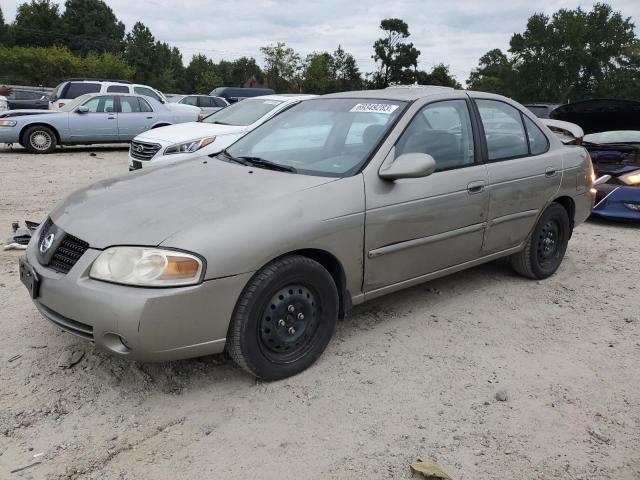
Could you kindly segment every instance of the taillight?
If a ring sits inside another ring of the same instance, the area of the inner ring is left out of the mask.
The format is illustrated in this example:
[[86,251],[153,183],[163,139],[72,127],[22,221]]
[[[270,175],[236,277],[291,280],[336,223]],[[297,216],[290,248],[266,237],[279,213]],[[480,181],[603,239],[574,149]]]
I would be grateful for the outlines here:
[[205,117],[201,114],[199,114],[197,120],[197,122],[201,122],[204,118]]

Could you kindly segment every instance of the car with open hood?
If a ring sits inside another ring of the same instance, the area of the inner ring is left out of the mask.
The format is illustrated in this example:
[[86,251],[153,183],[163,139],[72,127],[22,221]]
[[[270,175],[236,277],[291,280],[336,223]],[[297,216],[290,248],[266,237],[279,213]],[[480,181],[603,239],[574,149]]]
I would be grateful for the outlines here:
[[227,351],[240,366],[260,378],[277,379],[298,373],[312,364],[328,345],[338,321],[352,306],[407,287],[503,257],[509,257],[516,271],[531,279],[546,279],[560,267],[573,229],[589,216],[594,199],[592,166],[587,152],[581,146],[566,146],[525,107],[502,96],[437,87],[405,87],[331,94],[296,103],[216,154],[130,173],[83,188],[62,201],[33,235],[20,266],[20,275],[38,310],[54,324],[118,356],[145,361],[180,359]]
[[129,142],[139,133],[151,129],[184,122],[191,122],[198,119],[200,112],[197,107],[165,103],[161,103],[149,97],[140,95],[111,93],[112,94],[85,94],[71,101],[58,110],[44,110],[32,109],[10,110],[0,114],[0,143],[19,144],[32,153],[43,154],[53,152],[58,145],[96,144]]
[[603,218],[633,220],[640,220],[640,101],[613,99],[596,99],[567,104],[556,108],[551,114],[551,118],[570,122],[580,126],[584,131],[585,135],[582,141],[583,146],[589,151],[598,180],[595,187],[597,191],[596,200],[592,215]]
[[219,152],[282,111],[302,101],[315,97],[315,95],[304,95],[287,94],[283,95],[266,95],[237,102],[206,117],[199,121],[150,130],[135,137],[131,143],[129,153],[129,171],[185,160],[203,155],[215,154]]

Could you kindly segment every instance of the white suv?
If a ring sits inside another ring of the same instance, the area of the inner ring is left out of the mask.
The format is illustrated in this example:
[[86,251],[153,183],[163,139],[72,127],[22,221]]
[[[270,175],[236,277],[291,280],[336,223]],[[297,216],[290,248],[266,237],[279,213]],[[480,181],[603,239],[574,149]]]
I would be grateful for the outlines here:
[[52,109],[60,109],[67,103],[83,94],[92,93],[121,93],[138,94],[150,97],[162,103],[166,103],[167,99],[161,92],[146,85],[134,84],[126,81],[116,80],[82,78],[80,79],[70,79],[59,84],[54,90],[50,97]]
[[0,95],[0,112],[3,112],[8,110],[9,109],[8,104],[7,97],[3,96]]

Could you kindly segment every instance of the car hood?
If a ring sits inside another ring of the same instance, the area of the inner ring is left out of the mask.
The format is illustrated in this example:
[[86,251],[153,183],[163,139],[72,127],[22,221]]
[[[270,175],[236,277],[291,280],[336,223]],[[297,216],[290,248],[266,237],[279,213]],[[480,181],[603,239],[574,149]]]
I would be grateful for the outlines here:
[[75,192],[57,206],[51,214],[51,219],[65,231],[89,243],[92,248],[102,249],[109,246],[122,244],[156,246],[175,233],[205,222],[210,226],[219,219],[230,217],[238,219],[244,214],[255,214],[256,209],[294,194],[336,180],[332,178],[295,174],[248,167],[202,156],[196,159],[156,168],[140,170],[130,174],[105,180]]
[[57,110],[27,109],[18,109],[16,110],[11,110],[0,114],[0,118],[10,118],[23,116],[42,115],[65,115],[68,113]]
[[138,135],[135,140],[167,141],[173,143],[192,140],[208,136],[218,136],[245,132],[246,127],[240,126],[224,125],[196,122],[188,122],[184,123],[153,129]]
[[640,101],[611,99],[596,99],[562,105],[550,113],[550,118],[576,124],[584,130],[585,134],[621,130],[640,130]]

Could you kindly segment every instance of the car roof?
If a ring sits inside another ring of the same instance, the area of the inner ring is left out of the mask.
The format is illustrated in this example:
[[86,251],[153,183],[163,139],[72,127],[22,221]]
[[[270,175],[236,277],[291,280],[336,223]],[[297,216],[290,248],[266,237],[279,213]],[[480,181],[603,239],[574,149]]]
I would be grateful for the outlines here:
[[383,89],[343,92],[323,95],[323,98],[368,98],[394,100],[410,101],[429,96],[455,91],[455,89],[448,87],[420,85],[412,85],[410,86],[404,86],[390,87]]

